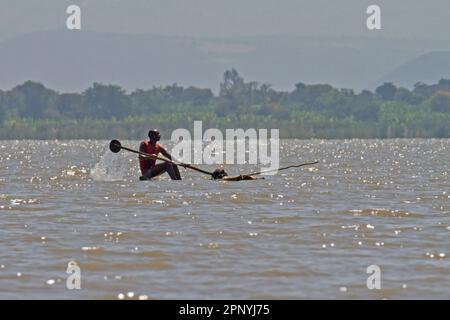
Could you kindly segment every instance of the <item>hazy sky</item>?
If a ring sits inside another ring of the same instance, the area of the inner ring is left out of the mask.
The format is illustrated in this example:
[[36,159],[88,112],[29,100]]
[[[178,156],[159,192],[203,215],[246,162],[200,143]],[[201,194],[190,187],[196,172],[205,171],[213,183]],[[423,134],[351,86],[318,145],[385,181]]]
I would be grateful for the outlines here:
[[383,30],[377,31],[376,36],[401,37],[424,39],[449,39],[450,21],[450,0],[444,0],[267,0],[90,0],[0,0],[0,40],[18,35],[41,30],[64,28],[66,16],[65,10],[68,5],[75,4],[82,8],[82,29],[88,30],[130,33],[145,33],[202,37],[207,36],[272,35],[376,35],[365,30],[366,9],[369,4],[381,5]]

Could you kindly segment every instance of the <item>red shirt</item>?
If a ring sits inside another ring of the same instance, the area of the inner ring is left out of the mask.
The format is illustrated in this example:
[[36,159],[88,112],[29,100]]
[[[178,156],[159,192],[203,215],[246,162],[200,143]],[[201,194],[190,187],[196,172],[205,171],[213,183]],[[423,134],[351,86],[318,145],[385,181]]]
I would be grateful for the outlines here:
[[[142,175],[145,175],[150,168],[154,167],[156,163],[156,159],[145,159],[141,158],[139,159],[140,165],[140,167]],[[142,145],[143,143],[144,147],[144,152],[148,154],[152,154],[157,155],[159,154],[161,150],[161,145],[156,143],[156,147],[153,147],[150,141],[144,141],[140,144]]]

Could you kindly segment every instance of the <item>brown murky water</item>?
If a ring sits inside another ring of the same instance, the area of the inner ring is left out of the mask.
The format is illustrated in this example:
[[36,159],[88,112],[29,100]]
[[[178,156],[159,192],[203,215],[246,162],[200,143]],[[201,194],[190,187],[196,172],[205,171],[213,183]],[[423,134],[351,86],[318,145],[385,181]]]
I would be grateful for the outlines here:
[[[234,183],[214,182],[195,172],[182,170],[183,182],[173,182],[164,177],[157,181],[139,182],[136,156],[123,153],[117,155],[107,152],[107,141],[0,141],[0,298],[13,299],[24,298],[91,299],[124,297],[158,299],[245,299],[262,298],[291,299],[318,298],[367,299],[450,298],[450,140],[394,140],[312,141],[289,140],[281,142],[281,164],[291,164],[317,159],[322,162],[314,167],[288,171],[264,180]],[[67,263],[74,259],[81,268],[81,290],[66,289]],[[368,290],[366,268],[377,264],[381,269],[381,290]],[[251,166],[229,166],[225,169],[232,174],[255,168]],[[137,142],[127,141],[127,145],[136,146]]]

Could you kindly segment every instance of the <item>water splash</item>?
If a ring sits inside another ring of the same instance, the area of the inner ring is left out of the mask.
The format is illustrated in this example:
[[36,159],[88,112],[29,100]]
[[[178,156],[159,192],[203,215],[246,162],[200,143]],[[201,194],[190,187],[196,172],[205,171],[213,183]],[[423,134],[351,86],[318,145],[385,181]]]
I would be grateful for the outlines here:
[[128,169],[128,163],[125,156],[121,154],[113,154],[107,149],[100,160],[90,171],[90,175],[94,181],[117,181],[124,180],[127,175]]

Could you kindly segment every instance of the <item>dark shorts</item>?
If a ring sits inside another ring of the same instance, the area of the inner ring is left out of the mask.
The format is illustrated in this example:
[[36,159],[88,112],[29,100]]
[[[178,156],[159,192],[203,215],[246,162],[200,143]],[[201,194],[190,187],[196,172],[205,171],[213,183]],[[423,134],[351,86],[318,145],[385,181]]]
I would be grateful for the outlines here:
[[144,177],[148,178],[146,179],[151,179],[152,177],[152,168],[149,168],[144,175]]

